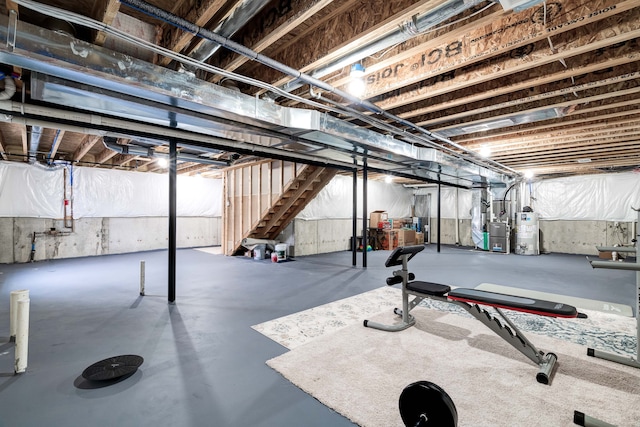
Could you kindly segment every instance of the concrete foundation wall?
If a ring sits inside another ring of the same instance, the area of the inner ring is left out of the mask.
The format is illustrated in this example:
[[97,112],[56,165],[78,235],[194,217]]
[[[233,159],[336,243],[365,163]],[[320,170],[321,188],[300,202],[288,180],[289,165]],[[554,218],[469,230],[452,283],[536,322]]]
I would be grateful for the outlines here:
[[348,250],[352,233],[352,221],[349,219],[337,219],[307,220],[295,219],[294,226],[295,237],[294,250],[295,256],[299,256]]
[[[627,222],[597,221],[540,221],[540,253],[559,253],[593,255],[599,255],[596,246],[612,246],[616,244],[630,244],[633,237],[633,223]],[[295,234],[294,250],[295,255],[308,255],[345,250],[349,250],[352,231],[351,220],[302,220],[296,219],[294,228]],[[458,244],[462,246],[475,247],[471,235],[471,219],[458,219],[459,238],[456,242],[456,219],[441,219],[441,227],[440,240],[442,244]],[[438,226],[434,217],[431,222],[430,243],[436,243]],[[360,228],[361,220],[357,223]]]
[[[33,231],[37,232],[34,256],[34,261],[165,249],[168,245],[168,221],[166,217],[144,217],[140,218],[86,218],[75,220],[73,233],[64,227],[63,221],[37,218],[0,218],[0,263],[30,262]],[[604,221],[542,221],[540,223],[541,241],[540,252],[598,255],[595,246],[612,246],[616,244],[630,244],[633,234],[633,223]],[[350,219],[297,220],[284,231],[282,240],[290,244],[289,256],[300,256],[349,250],[353,224]],[[221,218],[200,218],[184,217],[177,220],[178,248],[216,246],[221,244]],[[459,239],[456,243],[455,219],[441,219],[441,244],[457,244],[474,247],[471,235],[471,221],[467,219],[458,220]],[[430,243],[437,243],[437,223],[433,218],[431,222]],[[357,225],[361,229],[361,219]]]
[[596,246],[611,246],[631,243],[633,237],[633,223],[629,222],[597,221],[547,221],[541,220],[539,224],[541,235],[541,246],[540,251],[544,253],[548,252],[591,255],[597,255]]
[[[75,220],[73,232],[65,228],[62,220],[31,218],[0,218],[0,263],[30,262],[31,257],[33,232],[37,233],[35,243],[34,261],[134,252],[168,248],[168,219],[164,217],[142,217],[140,218],[85,218]],[[185,217],[177,219],[177,247],[195,247],[220,245],[220,218]]]

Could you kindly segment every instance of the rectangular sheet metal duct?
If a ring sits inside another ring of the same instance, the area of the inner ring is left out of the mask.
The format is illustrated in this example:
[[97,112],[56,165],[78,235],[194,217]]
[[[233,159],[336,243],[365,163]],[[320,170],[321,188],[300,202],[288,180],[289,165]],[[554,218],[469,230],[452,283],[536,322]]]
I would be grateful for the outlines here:
[[0,20],[0,62],[35,71],[32,81],[33,99],[185,130],[268,146],[276,146],[292,155],[298,150],[340,161],[348,160],[350,153],[360,156],[366,152],[378,160],[370,160],[369,166],[381,169],[398,170],[418,178],[427,178],[457,185],[473,186],[477,181],[503,185],[509,180],[508,176],[430,148],[418,147],[403,141],[355,125],[318,111],[280,106],[268,100],[260,99],[200,80],[188,74],[180,73],[104,49],[100,47],[18,21],[13,43],[8,18],[3,16]]

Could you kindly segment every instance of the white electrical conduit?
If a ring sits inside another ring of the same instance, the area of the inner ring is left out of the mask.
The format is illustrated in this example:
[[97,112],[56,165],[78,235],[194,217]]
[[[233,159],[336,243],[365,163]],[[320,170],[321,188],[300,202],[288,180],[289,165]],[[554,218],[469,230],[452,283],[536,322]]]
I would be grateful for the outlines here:
[[[368,119],[367,122],[377,127],[381,126],[397,135],[414,138],[434,148],[445,151],[457,157],[486,168],[486,164],[479,163],[477,158],[478,154],[441,136],[430,132],[409,121],[393,115],[373,104],[353,96],[326,83],[285,65],[221,36],[144,2],[121,0],[121,3],[150,15],[158,19],[162,19],[175,26],[191,32],[199,37],[213,41],[228,49],[303,81],[311,86],[315,86],[343,98],[368,110],[416,131],[430,138],[438,140],[471,155],[473,159],[469,158],[432,141],[407,132],[376,119]],[[330,100],[326,100],[339,107],[338,109],[290,94],[272,85],[198,62],[186,56],[155,45],[145,40],[137,38],[105,24],[77,14],[29,0],[13,0],[17,4],[47,15],[72,22],[114,35],[118,37],[149,49],[154,52],[201,69],[272,91],[289,98],[320,109],[351,115],[355,113],[353,109],[347,108]],[[517,176],[518,171],[494,161],[489,162],[501,172],[508,171]],[[357,112],[356,118],[362,119],[367,116]]]

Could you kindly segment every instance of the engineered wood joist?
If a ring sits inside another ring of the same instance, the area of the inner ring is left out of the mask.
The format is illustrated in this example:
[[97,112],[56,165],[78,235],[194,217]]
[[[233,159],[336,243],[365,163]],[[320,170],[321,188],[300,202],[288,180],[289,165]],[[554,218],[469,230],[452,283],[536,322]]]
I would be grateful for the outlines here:
[[[541,26],[534,37],[522,37],[523,41],[515,42],[502,34],[504,40],[501,45],[490,47],[485,46],[463,53],[463,43],[459,40],[453,40],[432,51],[439,52],[430,59],[430,53],[423,53],[408,60],[387,67],[384,71],[373,74],[365,75],[366,89],[364,97],[373,99],[380,108],[393,109],[420,99],[425,99],[453,91],[467,88],[496,79],[506,79],[512,75],[572,57],[601,49],[605,49],[614,44],[623,43],[640,37],[640,10],[633,8],[635,2],[627,1],[619,5],[609,6],[609,12],[597,15],[588,21],[593,24],[585,33],[577,37],[572,33],[570,37],[563,37],[565,26],[558,26],[555,49],[549,49],[547,37],[551,37],[553,32],[548,32]],[[605,17],[612,15],[609,20]]]

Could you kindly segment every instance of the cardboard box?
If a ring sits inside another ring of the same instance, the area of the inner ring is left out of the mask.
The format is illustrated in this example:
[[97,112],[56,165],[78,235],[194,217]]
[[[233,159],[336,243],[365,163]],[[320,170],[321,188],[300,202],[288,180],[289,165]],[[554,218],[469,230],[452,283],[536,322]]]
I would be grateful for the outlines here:
[[415,245],[424,244],[424,233],[422,232],[416,232],[415,235]]
[[599,258],[604,259],[612,260],[612,251],[600,251],[599,254]]
[[415,245],[415,234],[416,234],[415,230],[411,229],[402,229],[398,230],[398,245],[401,246],[408,246]]
[[388,220],[388,213],[385,211],[379,210],[377,210],[370,213],[369,223],[369,227],[372,228],[383,228],[378,225],[383,223],[383,222]]
[[395,249],[398,245],[398,232],[395,230],[384,230],[384,235],[380,238],[380,242],[383,250],[391,250]]

